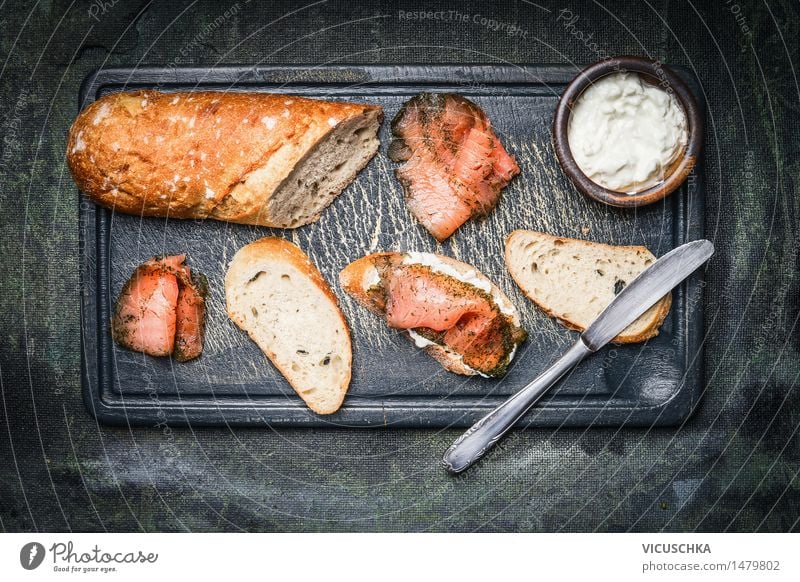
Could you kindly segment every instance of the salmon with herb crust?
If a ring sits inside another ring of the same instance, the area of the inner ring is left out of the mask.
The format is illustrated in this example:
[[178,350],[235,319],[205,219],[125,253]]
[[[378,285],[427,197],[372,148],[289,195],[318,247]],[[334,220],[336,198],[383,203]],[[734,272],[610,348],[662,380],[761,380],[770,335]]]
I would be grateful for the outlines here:
[[435,94],[423,92],[406,103],[392,121],[391,128],[395,138],[389,146],[389,156],[393,161],[404,163],[395,173],[406,191],[406,198],[410,211],[437,240],[443,241],[469,219],[488,214],[497,204],[501,191],[520,170],[514,158],[508,154],[491,127],[491,123],[481,108],[460,95],[449,93]]
[[185,254],[151,259],[138,267],[124,286],[116,303],[112,320],[112,337],[120,345],[129,349],[155,356],[174,356],[177,361],[186,361],[196,358],[202,353],[205,321],[205,300],[207,285],[205,277],[200,274],[192,274],[185,262]]

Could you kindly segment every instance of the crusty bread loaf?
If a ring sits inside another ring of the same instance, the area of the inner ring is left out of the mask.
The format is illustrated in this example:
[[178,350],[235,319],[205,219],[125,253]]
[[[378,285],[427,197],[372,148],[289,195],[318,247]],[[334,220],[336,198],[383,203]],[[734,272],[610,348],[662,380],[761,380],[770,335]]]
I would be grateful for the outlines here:
[[[384,313],[383,306],[376,303],[375,296],[369,293],[370,289],[380,281],[377,266],[387,258],[407,255],[412,262],[417,262],[424,257],[433,257],[455,273],[467,280],[477,280],[490,289],[493,300],[503,312],[510,315],[514,325],[521,328],[520,318],[516,309],[507,296],[489,279],[472,266],[445,256],[426,253],[411,253],[383,252],[362,257],[350,264],[340,272],[340,283],[345,291],[352,296],[362,305],[377,315],[383,317]],[[447,370],[458,374],[471,376],[479,373],[465,365],[461,355],[446,346],[430,343],[421,347],[412,335],[406,331],[405,336],[424,350],[429,355],[435,359]]]
[[[505,259],[508,270],[522,291],[544,311],[570,329],[584,331],[627,283],[631,281],[655,260],[655,256],[643,246],[616,246],[554,236],[538,232],[517,230],[511,233],[506,240]],[[671,294],[668,294],[646,312],[614,339],[614,343],[630,343],[644,341],[656,335],[671,306]]]
[[291,229],[314,221],[376,153],[379,144],[377,134],[383,113],[379,106],[322,101],[278,94],[218,92],[164,93],[149,90],[103,96],[81,112],[69,131],[67,161],[78,187],[99,204],[122,212],[176,218],[210,219]]
[[311,409],[318,414],[330,414],[340,409],[351,378],[352,352],[349,328],[326,281],[304,253],[296,246],[280,238],[266,237],[247,245],[238,251],[230,263],[225,280],[226,303],[229,317],[253,339]]

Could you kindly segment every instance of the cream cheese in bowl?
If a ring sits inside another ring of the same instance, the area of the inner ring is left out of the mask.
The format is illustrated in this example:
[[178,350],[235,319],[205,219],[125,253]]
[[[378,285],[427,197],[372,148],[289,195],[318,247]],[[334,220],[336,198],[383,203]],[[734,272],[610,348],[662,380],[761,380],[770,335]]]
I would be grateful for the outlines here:
[[674,162],[681,156],[687,145],[688,135],[686,114],[675,96],[658,86],[645,82],[637,73],[614,73],[601,78],[585,89],[572,109],[567,132],[570,151],[581,171],[592,181],[609,190],[633,194],[649,188],[665,180]]

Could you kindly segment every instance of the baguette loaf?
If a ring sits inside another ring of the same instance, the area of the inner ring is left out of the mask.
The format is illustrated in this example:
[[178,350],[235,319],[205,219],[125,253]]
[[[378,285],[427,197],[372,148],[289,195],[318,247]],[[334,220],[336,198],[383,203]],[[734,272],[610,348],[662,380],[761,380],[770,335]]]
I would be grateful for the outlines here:
[[266,237],[247,245],[238,251],[230,263],[225,280],[226,303],[229,317],[250,336],[289,382],[297,393],[313,411],[319,414],[331,414],[340,408],[351,378],[352,352],[349,328],[326,281],[304,253],[296,246],[280,238]]
[[[506,240],[505,259],[508,270],[522,291],[544,311],[570,329],[583,332],[622,289],[657,258],[646,248],[641,246],[616,246],[554,236],[538,232],[517,230],[511,233]],[[655,337],[671,306],[671,294],[668,294],[614,339],[613,343],[627,343],[640,342]]]
[[290,229],[313,222],[376,153],[379,144],[377,134],[383,113],[379,106],[322,101],[276,94],[203,92],[165,93],[147,90],[103,96],[81,112],[69,131],[67,161],[77,186],[97,203],[122,212],[153,216],[196,219],[211,218],[225,221]]

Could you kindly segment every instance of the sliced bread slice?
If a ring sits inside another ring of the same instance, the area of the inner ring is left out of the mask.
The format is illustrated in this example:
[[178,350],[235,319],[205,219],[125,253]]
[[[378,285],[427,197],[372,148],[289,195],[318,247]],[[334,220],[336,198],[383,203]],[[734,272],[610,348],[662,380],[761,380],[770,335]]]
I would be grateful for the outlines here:
[[[657,258],[646,248],[641,246],[618,246],[554,236],[534,231],[517,230],[511,233],[506,239],[505,260],[509,272],[522,291],[544,311],[570,329],[584,331],[621,290]],[[656,335],[671,306],[671,294],[668,294],[615,338],[613,343],[630,343],[644,341]]]
[[349,328],[332,291],[317,269],[298,247],[280,238],[267,237],[247,245],[238,251],[230,263],[225,280],[226,303],[229,317],[251,337],[311,409],[318,414],[331,414],[340,408],[350,383],[352,364],[352,351]]

